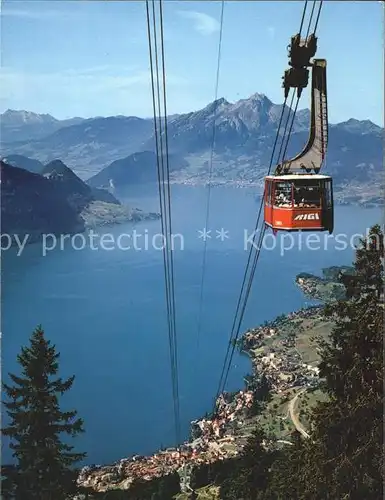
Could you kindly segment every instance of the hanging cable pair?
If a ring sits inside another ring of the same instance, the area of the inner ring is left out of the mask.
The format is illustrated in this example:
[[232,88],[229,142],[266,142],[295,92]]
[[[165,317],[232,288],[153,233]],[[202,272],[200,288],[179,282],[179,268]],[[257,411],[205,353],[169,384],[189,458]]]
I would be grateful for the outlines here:
[[[165,58],[163,27],[163,0],[146,0],[147,29],[148,35],[151,82],[154,122],[154,132],[157,161],[158,185],[159,191],[161,222],[161,228],[164,242],[163,247],[163,253],[166,297],[169,342],[172,388],[176,447],[180,445],[180,415],[178,369],[178,351],[177,346],[174,275],[173,252],[171,242],[172,231],[171,218],[171,202],[168,145],[166,83]],[[159,8],[156,14],[155,3]]]
[[[219,395],[224,392],[232,362],[237,340],[238,340],[241,326],[252,285],[262,245],[266,227],[264,223],[260,224],[261,215],[264,204],[264,196],[263,194],[257,217],[252,242],[240,292],[228,345],[214,402],[213,412],[215,413],[217,408],[217,402]],[[297,97],[297,101],[291,117],[291,121],[288,133],[287,129],[290,119],[290,111],[292,108],[295,95],[295,90],[293,90],[290,106],[287,115],[280,148],[275,163],[279,163],[282,151],[283,149],[282,159],[285,156],[289,142],[299,101],[299,97]],[[288,96],[286,96],[283,105],[276,135],[274,143],[267,175],[270,174],[273,163],[275,152],[280,135],[283,118],[286,107],[286,103]],[[317,0],[314,0],[307,31],[306,38],[309,36],[313,17]],[[303,10],[301,19],[299,35],[300,35],[303,27],[308,1],[306,0]],[[323,1],[321,0],[319,7],[314,29],[315,34],[319,19]],[[286,140],[286,144],[283,148],[283,146]],[[256,243],[258,233],[258,242]]]

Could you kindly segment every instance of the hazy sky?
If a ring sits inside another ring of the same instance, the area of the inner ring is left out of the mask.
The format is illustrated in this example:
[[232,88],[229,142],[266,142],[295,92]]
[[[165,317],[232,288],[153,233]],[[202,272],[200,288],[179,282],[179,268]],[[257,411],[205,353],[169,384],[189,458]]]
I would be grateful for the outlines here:
[[[2,62],[0,111],[10,108],[53,114],[56,118],[120,115],[152,116],[145,6],[145,1],[32,1],[2,0]],[[326,0],[323,6],[317,33],[319,37],[317,56],[328,60],[329,117],[331,122],[344,121],[351,117],[371,120],[383,126],[383,70],[383,6],[377,1],[340,1]],[[274,103],[283,103],[281,78],[287,65],[287,47],[291,36],[298,31],[304,1],[234,1],[225,3],[221,65],[218,97],[223,97],[232,102],[257,92],[266,94]],[[191,111],[203,107],[214,99],[221,1],[173,1],[164,1],[164,12],[168,109],[171,114]],[[304,93],[299,108],[308,107],[308,94]]]

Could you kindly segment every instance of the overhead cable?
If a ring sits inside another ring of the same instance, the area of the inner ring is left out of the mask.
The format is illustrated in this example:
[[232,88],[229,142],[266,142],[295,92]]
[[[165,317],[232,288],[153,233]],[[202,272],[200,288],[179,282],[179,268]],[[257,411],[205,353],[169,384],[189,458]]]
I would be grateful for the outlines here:
[[[155,9],[155,1],[152,0],[152,9],[150,13],[149,0],[146,0],[147,29],[148,35],[151,82],[154,120],[154,130],[157,165],[158,184],[162,234],[164,239],[163,254],[168,330],[173,402],[176,446],[180,445],[180,422],[177,347],[175,301],[173,258],[171,240],[171,198],[170,189],[167,121],[166,88],[166,77],[164,51],[163,18],[163,0],[158,0],[160,25],[160,50],[162,86],[164,92],[160,91],[160,80],[156,14]],[[164,114],[162,123],[162,107],[161,103],[162,97]]]

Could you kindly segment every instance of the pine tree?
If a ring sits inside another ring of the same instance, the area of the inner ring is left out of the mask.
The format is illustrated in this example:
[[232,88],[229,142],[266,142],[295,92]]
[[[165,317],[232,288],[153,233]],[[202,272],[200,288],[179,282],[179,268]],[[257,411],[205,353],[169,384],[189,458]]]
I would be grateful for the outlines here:
[[366,292],[369,290],[375,290],[379,299],[383,290],[383,273],[384,269],[383,265],[384,251],[384,236],[379,224],[377,224],[370,229],[368,236],[366,239],[360,241],[361,247],[356,248],[356,257],[355,268],[358,275],[362,278],[360,283],[363,283],[362,292]]
[[340,273],[340,280],[345,285],[347,293],[347,298],[359,297],[363,293],[375,290],[379,299],[383,290],[383,278],[384,238],[380,225],[377,224],[370,228],[367,239],[361,239],[359,245],[356,249],[356,259],[354,267],[354,275],[349,274]]
[[264,499],[264,493],[268,485],[269,471],[273,463],[277,457],[277,452],[268,451],[265,447],[266,435],[260,426],[257,426],[244,448],[240,457],[234,465],[231,472],[229,471],[228,478],[222,482],[220,489],[220,498],[226,500],[255,500]]
[[295,430],[291,434],[290,442],[293,444],[290,446],[285,445],[285,448],[278,453],[269,473],[268,484],[264,493],[263,500],[275,500],[298,499],[304,498],[305,487],[301,478],[301,471],[306,465],[304,458],[304,452],[305,444],[299,432]]
[[85,458],[86,453],[73,453],[73,446],[63,443],[60,438],[63,433],[72,436],[83,432],[83,421],[77,417],[77,411],[61,412],[57,396],[62,395],[73,386],[74,376],[64,381],[61,377],[53,379],[58,373],[58,360],[60,355],[45,337],[40,325],[32,334],[29,347],[23,347],[17,358],[22,368],[22,376],[9,374],[14,386],[3,384],[8,401],[4,402],[11,424],[1,432],[10,438],[10,444],[16,464],[16,476],[12,478],[13,486],[13,497],[17,500],[63,500],[76,491],[76,472],[72,468],[75,463]]
[[254,381],[253,396],[253,401],[248,413],[250,417],[259,415],[266,406],[267,402],[271,401],[272,397],[270,392],[271,388],[271,384],[264,373],[259,378]]

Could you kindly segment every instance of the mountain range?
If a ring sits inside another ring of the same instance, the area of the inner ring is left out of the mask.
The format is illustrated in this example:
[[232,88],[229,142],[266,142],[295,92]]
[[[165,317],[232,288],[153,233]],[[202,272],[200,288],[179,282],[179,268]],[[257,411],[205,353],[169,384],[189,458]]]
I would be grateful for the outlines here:
[[[2,156],[19,155],[45,163],[58,157],[82,179],[89,179],[92,186],[107,185],[110,179],[119,183],[147,182],[156,177],[154,154],[155,148],[153,120],[134,117],[115,116],[84,119],[74,118],[75,123],[61,122],[48,115],[37,115],[24,112],[11,112],[7,110],[5,123],[1,119],[2,145]],[[211,180],[220,183],[260,183],[268,167],[283,105],[274,104],[264,95],[256,93],[249,98],[230,103],[222,98],[197,111],[168,117],[168,137],[171,177],[174,182],[196,184],[206,182],[209,178],[213,131],[215,122],[215,134]],[[324,172],[333,176],[336,192],[344,190],[344,195],[352,201],[363,202],[379,197],[382,184],[382,147],[383,129],[368,120],[362,121],[351,119],[345,122],[329,125],[329,144]],[[306,143],[309,135],[310,111],[305,109],[296,113],[286,157],[297,154]],[[33,135],[26,139],[27,127],[31,127],[31,121],[36,124]],[[2,129],[9,131],[11,121],[13,129],[13,139],[9,141],[9,133],[4,134]],[[51,133],[44,135],[41,130],[51,128]],[[288,114],[290,108],[285,108],[284,120]],[[25,121],[25,116],[33,115],[33,119]]]
[[83,118],[76,117],[64,120],[59,120],[48,114],[39,114],[28,111],[20,110],[15,110],[7,109],[1,116],[1,140],[5,142],[10,142],[37,139],[48,135],[63,127],[74,125],[83,121]]

